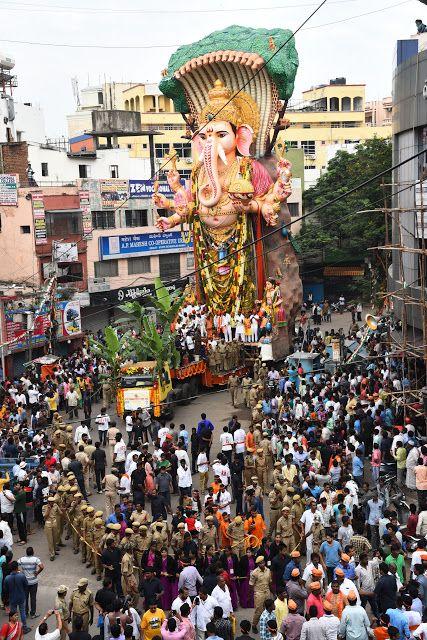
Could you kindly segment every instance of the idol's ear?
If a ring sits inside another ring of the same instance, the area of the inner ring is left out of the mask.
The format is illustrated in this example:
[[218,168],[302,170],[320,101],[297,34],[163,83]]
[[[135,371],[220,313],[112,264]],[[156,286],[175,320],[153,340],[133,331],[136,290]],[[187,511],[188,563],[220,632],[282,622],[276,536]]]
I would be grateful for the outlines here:
[[244,125],[239,126],[236,132],[236,142],[237,148],[239,152],[242,156],[250,156],[250,146],[252,142],[253,138],[253,132],[252,128],[248,125],[244,124]]
[[197,153],[197,155],[200,161],[203,161],[204,142],[198,133],[193,139],[192,142],[193,148]]

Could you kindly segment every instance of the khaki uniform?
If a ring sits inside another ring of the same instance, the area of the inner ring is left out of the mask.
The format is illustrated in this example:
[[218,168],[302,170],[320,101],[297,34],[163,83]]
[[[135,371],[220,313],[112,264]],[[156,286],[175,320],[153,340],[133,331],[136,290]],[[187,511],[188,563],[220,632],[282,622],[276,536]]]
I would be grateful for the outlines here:
[[81,503],[77,499],[72,502],[69,513],[70,517],[70,522],[73,526],[71,529],[72,534],[73,548],[74,553],[77,553],[79,551],[80,543],[81,530],[83,519],[83,514],[81,510]]
[[73,631],[76,616],[81,616],[83,620],[83,631],[88,631],[89,625],[89,617],[91,608],[93,607],[94,601],[92,592],[86,588],[82,593],[79,589],[73,590],[70,600],[72,607],[72,619]]
[[53,515],[55,522],[54,530],[55,542],[55,546],[62,545],[61,538],[62,533],[61,526],[63,529],[63,519],[60,504],[61,499],[60,494],[57,494],[56,501],[52,507]]
[[184,542],[184,535],[183,537],[184,530],[182,534],[180,529],[172,535],[171,539],[171,543],[170,543],[172,548],[175,552],[178,550],[182,550]]
[[239,379],[236,375],[231,375],[228,379],[228,388],[230,392],[231,400],[233,407],[237,407],[237,401],[238,391],[240,384]]
[[87,515],[85,515],[82,521],[81,530],[81,555],[82,563],[86,563],[88,555],[88,548],[86,544],[85,543],[87,536],[87,524],[91,521],[91,517]]
[[44,519],[44,530],[47,540],[50,557],[55,557],[56,547],[55,532],[57,525],[55,517],[55,512],[53,508],[53,503],[48,503],[42,507],[42,512]]
[[314,522],[312,526],[312,553],[319,553],[320,547],[325,538],[325,534],[323,524]]
[[135,553],[136,563],[138,567],[141,567],[141,563],[143,552],[146,551],[151,543],[151,535],[143,535],[140,534],[135,536],[136,540]]
[[257,453],[256,461],[255,462],[256,474],[258,478],[259,483],[261,486],[263,492],[265,493],[268,487],[268,474],[267,461],[264,455]]
[[288,551],[292,551],[295,546],[295,542],[293,526],[293,519],[291,514],[287,515],[283,515],[278,519],[276,529],[277,534],[281,535],[281,540],[287,547]]
[[150,526],[150,530],[151,538],[152,542],[157,542],[161,546],[168,546],[169,538],[169,533],[168,526],[166,522],[161,523],[163,529],[157,530],[160,525],[157,521]]
[[268,495],[270,510],[270,525],[268,533],[270,537],[276,532],[276,528],[277,522],[280,517],[283,504],[283,501],[281,493],[277,494],[275,490],[272,490]]
[[258,391],[257,387],[252,387],[249,391],[249,407],[253,410],[254,410],[258,402]]
[[70,630],[68,624],[70,618],[69,613],[69,609],[65,598],[66,598],[65,594],[58,594],[55,599],[54,608],[56,610],[59,612],[62,622],[62,628],[60,634],[60,640],[65,640],[68,636]]
[[111,401],[111,391],[112,393],[111,387],[109,383],[105,382],[102,386],[103,400],[102,406],[108,409],[110,407]]
[[232,541],[231,545],[233,553],[237,554],[239,558],[243,557],[245,554],[245,532],[244,525],[243,521],[239,524],[234,521],[228,525],[227,530],[227,535]]
[[256,627],[258,624],[260,616],[264,609],[264,601],[271,596],[270,592],[271,574],[270,570],[266,567],[263,572],[258,566],[251,573],[249,583],[254,588],[254,603],[255,609],[254,611],[252,625]]
[[270,440],[266,437],[264,436],[260,442],[259,444],[260,448],[262,448],[264,452],[264,455],[267,461],[267,466],[270,470],[273,466],[273,458],[271,448],[271,444]]
[[252,386],[252,380],[249,376],[245,376],[242,380],[242,388],[244,404],[248,409],[250,406],[250,393]]
[[255,472],[255,460],[252,454],[248,455],[245,455],[244,460],[244,480],[246,488],[252,484],[251,478]]
[[122,580],[121,580],[123,592],[125,596],[130,596],[131,600],[130,605],[136,607],[139,598],[138,589],[138,583],[134,573],[133,562],[133,556],[129,552],[125,552],[122,558],[121,566],[121,570]]
[[102,539],[104,535],[104,526],[96,526],[93,532],[93,546],[96,551],[92,551],[92,562],[95,572],[98,577],[102,577],[102,568],[100,555],[102,551],[100,545]]
[[295,523],[296,522],[300,522],[301,517],[304,511],[304,507],[301,500],[297,501],[293,501],[293,504],[291,508],[291,513],[294,518]]
[[199,534],[201,543],[204,546],[213,545],[216,550],[218,545],[217,540],[217,531],[214,525],[210,526],[206,523],[201,529]]
[[89,544],[85,545],[86,547],[86,567],[90,567],[92,563],[93,555],[92,546],[93,548],[93,535],[95,526],[94,522],[95,518],[93,513],[92,515],[87,519],[86,526],[86,542]]

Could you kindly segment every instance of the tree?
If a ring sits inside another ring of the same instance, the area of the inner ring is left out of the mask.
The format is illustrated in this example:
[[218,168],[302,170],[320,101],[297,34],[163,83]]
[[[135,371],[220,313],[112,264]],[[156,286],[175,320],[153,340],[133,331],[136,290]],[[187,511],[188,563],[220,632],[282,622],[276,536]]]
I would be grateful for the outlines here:
[[90,337],[90,345],[94,354],[102,358],[109,368],[109,373],[102,378],[111,384],[114,395],[116,395],[120,376],[120,368],[129,357],[131,353],[132,348],[130,340],[130,334],[126,333],[120,336],[115,328],[108,326],[104,328],[104,340],[98,340]]
[[[326,207],[303,223],[301,233],[297,236],[303,256],[308,256],[322,252],[326,263],[363,259],[368,247],[384,243],[384,215],[380,213],[356,213],[359,211],[380,208],[383,204],[385,194],[380,178],[336,203]],[[339,151],[329,163],[327,171],[320,177],[315,186],[307,190],[304,195],[304,205],[306,213],[328,202],[364,181],[389,168],[392,163],[392,149],[390,139],[375,138],[357,145],[355,153],[351,154],[346,151]],[[390,183],[391,173],[384,176],[384,183]]]

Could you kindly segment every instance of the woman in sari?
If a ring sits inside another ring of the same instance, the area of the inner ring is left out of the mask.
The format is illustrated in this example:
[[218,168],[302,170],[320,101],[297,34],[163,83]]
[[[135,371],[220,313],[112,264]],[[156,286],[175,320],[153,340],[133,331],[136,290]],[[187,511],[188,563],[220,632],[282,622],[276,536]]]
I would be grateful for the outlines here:
[[227,586],[229,587],[230,595],[234,611],[238,606],[237,578],[238,568],[238,558],[236,554],[232,552],[231,547],[227,547],[223,553],[220,558],[221,564],[224,569],[227,573],[229,577],[227,581]]
[[248,547],[244,556],[240,559],[239,566],[239,594],[240,604],[242,608],[254,608],[254,595],[253,588],[249,583],[250,574],[255,568],[255,559],[253,549]]
[[145,481],[145,489],[147,495],[151,495],[155,487],[155,479],[153,467],[153,459],[151,454],[148,454],[146,458],[145,467],[146,478]]
[[160,578],[163,588],[163,593],[161,599],[161,608],[165,611],[170,611],[173,600],[176,596],[174,594],[173,586],[176,582],[177,568],[175,559],[172,556],[168,555],[168,550],[166,547],[162,547],[160,551],[161,555],[161,561]]
[[21,640],[23,637],[23,627],[20,621],[18,612],[14,611],[9,613],[9,621],[3,625],[0,631],[0,640]]

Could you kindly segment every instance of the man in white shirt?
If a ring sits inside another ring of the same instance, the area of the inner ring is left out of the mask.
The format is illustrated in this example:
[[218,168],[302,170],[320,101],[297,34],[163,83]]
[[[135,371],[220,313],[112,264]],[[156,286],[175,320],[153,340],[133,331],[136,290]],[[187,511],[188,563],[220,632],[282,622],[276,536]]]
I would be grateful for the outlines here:
[[126,453],[127,449],[126,445],[123,440],[120,432],[116,436],[116,443],[114,447],[113,456],[113,462],[114,466],[118,469],[120,473],[124,473],[125,469]]
[[244,341],[244,323],[245,317],[241,312],[240,314],[236,314],[234,318],[235,324],[235,339],[238,341]]
[[[193,608],[191,611],[190,618],[195,628],[197,640],[205,640],[206,624],[212,620],[214,608],[219,605],[217,601],[213,596],[208,594],[205,588],[201,586],[198,596],[194,599]],[[174,602],[172,605],[172,610],[174,610]]]
[[216,600],[218,604],[223,610],[223,618],[228,619],[233,612],[233,608],[230,594],[229,590],[222,575],[217,578],[218,585],[212,590],[212,597]]
[[96,417],[95,422],[98,426],[98,430],[99,440],[102,446],[106,446],[107,442],[107,435],[110,422],[110,417],[106,412],[106,408],[103,407],[100,414]]
[[188,589],[182,587],[179,591],[178,595],[172,603],[171,607],[171,611],[175,613],[180,613],[180,609],[183,604],[187,603],[191,609],[192,603],[191,605],[191,600],[188,594]]
[[180,493],[180,501],[181,507],[183,502],[183,497],[191,495],[192,481],[191,467],[184,461],[186,460],[181,460],[179,464],[177,469],[178,485]]
[[[310,504],[310,508],[304,512],[300,519],[300,521],[304,527],[304,534],[307,536],[311,531],[316,515],[321,522],[321,515],[317,511],[317,507],[316,500],[312,497]],[[306,546],[307,564],[309,564],[311,560],[312,546],[313,536],[309,534],[306,538]]]
[[179,464],[182,460],[187,464],[185,465],[190,466],[190,463],[188,455],[184,447],[180,446],[176,449],[175,453]]
[[203,450],[199,452],[196,463],[198,472],[199,474],[199,478],[200,492],[202,496],[205,494],[206,488],[208,481],[209,470],[209,466],[207,457],[206,452]]
[[37,388],[33,385],[29,388],[28,393],[29,403],[30,405],[37,404],[40,394]]
[[218,505],[218,509],[222,515],[223,513],[231,514],[230,506],[231,502],[231,496],[222,483],[220,489],[215,497],[214,503]]
[[223,426],[223,432],[220,436],[221,449],[223,453],[227,459],[229,464],[231,464],[232,457],[232,453],[234,442],[233,436],[228,432],[228,426]]
[[70,388],[66,395],[66,399],[68,404],[68,411],[70,421],[74,417],[78,418],[78,405],[79,397],[75,389],[73,384],[70,384]]
[[6,520],[6,517],[0,521],[0,531],[2,531],[3,535],[3,540],[6,545],[7,545],[11,550],[13,546],[13,537],[10,526]]
[[169,428],[165,426],[161,428],[160,428],[158,432],[158,437],[160,441],[160,447],[162,446],[165,440],[166,436],[169,432]]
[[228,464],[221,463],[221,464],[217,466],[217,475],[219,475],[221,481],[224,486],[226,487],[230,484],[231,474]]
[[81,424],[77,426],[74,436],[74,440],[75,444],[78,444],[81,440],[82,442],[82,435],[87,435],[89,439],[90,437],[90,433],[87,425],[83,425]]
[[232,341],[231,319],[230,313],[226,312],[228,313],[224,313],[222,317],[221,316],[222,329],[225,340],[225,342],[228,342]]
[[246,448],[245,444],[246,438],[246,434],[243,428],[240,426],[234,433],[233,437],[235,448],[235,453],[238,458],[243,462],[244,452],[245,454]]

